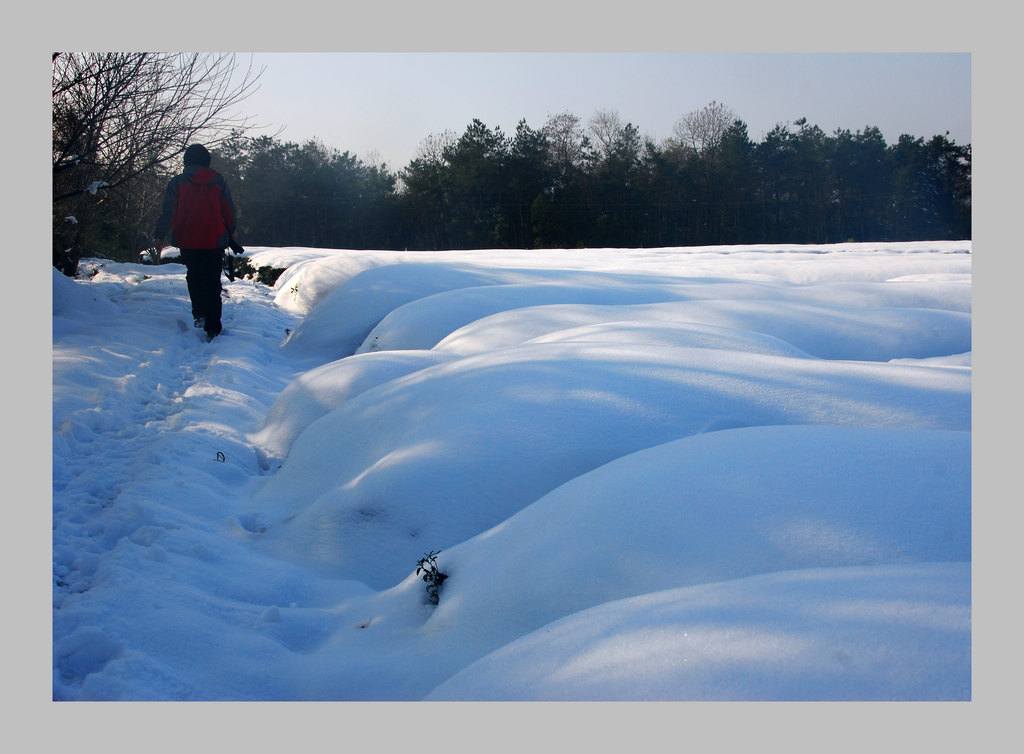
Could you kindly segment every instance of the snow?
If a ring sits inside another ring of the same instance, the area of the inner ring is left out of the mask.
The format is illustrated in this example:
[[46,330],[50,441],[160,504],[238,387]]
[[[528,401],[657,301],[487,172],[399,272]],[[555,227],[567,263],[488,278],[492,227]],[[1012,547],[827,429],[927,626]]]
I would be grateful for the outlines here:
[[[250,263],[286,268],[273,289],[249,280],[225,281],[224,335],[207,344],[191,326],[183,267],[83,260],[79,280],[53,273],[53,700],[662,700],[667,701],[972,700],[971,242],[914,243],[617,250],[406,252],[249,248]],[[445,580],[437,607],[429,603],[416,561],[436,549]]]

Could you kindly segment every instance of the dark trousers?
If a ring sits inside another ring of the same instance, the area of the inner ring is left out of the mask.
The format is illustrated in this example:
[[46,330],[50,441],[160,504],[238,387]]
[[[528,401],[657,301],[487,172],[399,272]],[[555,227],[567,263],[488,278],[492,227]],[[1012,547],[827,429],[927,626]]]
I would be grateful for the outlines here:
[[193,318],[203,317],[205,321],[204,329],[211,336],[219,334],[222,328],[221,323],[222,304],[221,295],[221,273],[223,262],[223,249],[181,249],[181,257],[187,269],[186,280],[192,307]]

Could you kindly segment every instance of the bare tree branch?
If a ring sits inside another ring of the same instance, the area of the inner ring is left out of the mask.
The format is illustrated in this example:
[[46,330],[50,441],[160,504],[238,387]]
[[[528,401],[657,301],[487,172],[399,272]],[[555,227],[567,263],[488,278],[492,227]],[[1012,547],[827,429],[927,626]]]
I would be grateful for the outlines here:
[[251,125],[232,110],[254,90],[258,77],[250,66],[240,76],[235,56],[198,53],[55,53],[53,79],[53,142],[54,202],[76,194],[98,180],[113,188],[176,157],[194,140],[201,140],[213,147],[233,131]]

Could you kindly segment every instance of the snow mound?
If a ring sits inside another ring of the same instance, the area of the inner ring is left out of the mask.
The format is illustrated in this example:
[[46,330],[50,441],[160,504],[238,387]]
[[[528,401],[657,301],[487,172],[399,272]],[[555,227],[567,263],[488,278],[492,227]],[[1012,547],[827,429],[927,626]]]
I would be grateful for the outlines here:
[[[310,272],[279,280],[277,300],[281,300],[285,287],[297,295],[308,287],[315,286],[310,310],[284,342],[286,353],[295,357],[317,358],[327,361],[352,355],[374,327],[394,309],[406,303],[441,291],[493,282],[495,278],[493,273],[460,266],[417,264],[392,264],[372,267],[354,273],[346,279],[330,288],[310,281]],[[318,264],[313,269],[318,270],[326,264]]]
[[332,362],[303,373],[286,387],[270,408],[261,429],[251,435],[251,439],[261,458],[261,465],[265,470],[282,461],[287,455],[294,439],[315,421],[366,390],[412,372],[451,360],[454,356],[428,351],[404,351],[360,355]]
[[615,344],[563,343],[522,346],[459,359],[406,375],[357,396],[319,419],[294,440],[287,461],[255,497],[254,506],[272,531],[267,538],[300,550],[295,554],[331,571],[382,589],[403,577],[422,550],[446,548],[492,527],[568,480],[626,454],[686,436],[729,428],[760,425],[814,424],[967,430],[970,426],[970,373],[877,363],[837,362],[701,348],[660,348]]
[[[744,346],[735,339],[727,347],[764,349],[767,338],[775,342],[771,351],[822,358],[885,361],[901,358],[923,358],[964,353],[971,349],[971,315],[955,311],[925,310],[913,308],[867,309],[763,300],[698,300],[623,306],[575,305],[526,306],[488,315],[477,309],[478,317],[462,317],[470,322],[456,329],[437,343],[436,349],[465,356],[529,342],[556,342],[566,337],[560,332],[623,320],[637,323],[637,330],[665,325],[722,328],[743,333]],[[421,342],[381,332],[386,328],[399,329],[387,319],[375,332],[375,337],[388,338],[387,345],[394,348],[423,346],[438,336],[437,329],[424,335]],[[423,313],[414,305],[399,311],[411,322]],[[457,327],[449,313],[449,327]]]
[[552,623],[492,653],[452,677],[424,698],[431,701],[828,701],[971,700],[971,568],[966,562],[796,571],[678,589],[605,604]]
[[830,567],[933,562],[969,562],[972,555],[969,492],[970,436],[968,432],[792,426],[737,429],[683,439],[631,454],[570,481],[498,525],[443,553],[438,562],[448,576],[432,625],[445,627],[467,646],[475,641],[458,627],[469,626],[490,645],[476,647],[481,654],[563,617],[607,602],[664,590],[784,571]]
[[53,268],[52,273],[52,314],[56,317],[73,316],[77,313],[82,313],[88,316],[99,316],[112,314],[116,309],[107,297],[80,284]]

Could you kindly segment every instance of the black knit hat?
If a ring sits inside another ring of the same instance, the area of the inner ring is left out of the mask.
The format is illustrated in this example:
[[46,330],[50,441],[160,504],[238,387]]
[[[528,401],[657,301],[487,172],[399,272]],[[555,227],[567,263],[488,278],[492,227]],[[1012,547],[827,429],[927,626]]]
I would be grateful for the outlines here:
[[197,165],[205,167],[209,167],[211,162],[211,156],[208,150],[202,144],[192,144],[186,150],[184,154],[184,166]]

